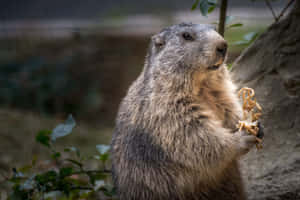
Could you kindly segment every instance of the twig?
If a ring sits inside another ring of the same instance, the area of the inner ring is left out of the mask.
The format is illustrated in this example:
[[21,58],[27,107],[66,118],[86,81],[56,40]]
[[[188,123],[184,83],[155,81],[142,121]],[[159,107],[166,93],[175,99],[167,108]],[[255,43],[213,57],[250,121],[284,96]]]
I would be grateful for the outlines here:
[[291,5],[294,1],[295,0],[290,0],[285,7],[285,9],[284,7],[280,14],[277,18],[278,21],[282,16],[283,16],[286,11]]
[[91,187],[75,186],[70,188],[72,189],[70,190],[93,190],[93,188]]
[[269,8],[270,9],[275,20],[276,23],[278,21],[278,17],[276,16],[275,12],[272,7],[272,6],[269,1],[270,0],[265,0],[266,4]]
[[83,170],[79,171],[76,171],[71,174],[72,175],[78,174],[82,174],[97,173],[111,173],[111,171],[109,170]]
[[226,17],[227,7],[227,0],[222,0],[221,3],[220,9],[219,22],[218,31],[220,35],[224,36],[225,26]]

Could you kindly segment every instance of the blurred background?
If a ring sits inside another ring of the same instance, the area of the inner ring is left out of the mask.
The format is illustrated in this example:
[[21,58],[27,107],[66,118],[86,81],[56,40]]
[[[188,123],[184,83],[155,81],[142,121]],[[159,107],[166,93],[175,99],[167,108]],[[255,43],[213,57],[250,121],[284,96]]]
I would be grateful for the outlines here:
[[[75,0],[55,0],[49,1],[29,0],[23,1],[12,0],[1,2],[0,13],[0,170],[8,170],[13,166],[17,166],[31,159],[33,155],[43,156],[41,148],[34,142],[37,131],[44,129],[51,129],[64,120],[70,112],[78,123],[73,134],[67,137],[61,142],[64,146],[71,145],[80,147],[82,151],[87,153],[95,150],[95,145],[100,143],[109,144],[111,135],[113,131],[114,121],[119,104],[130,84],[138,75],[142,69],[150,36],[164,27],[181,22],[206,23],[215,23],[218,19],[218,8],[206,17],[201,15],[198,9],[191,11],[194,0],[176,0],[170,1],[154,0],[150,1],[144,0],[87,0],[83,1]],[[251,31],[263,32],[274,20],[264,1],[251,1],[229,0],[228,15],[236,17],[232,21],[243,23],[243,26],[226,31],[225,39],[229,41],[229,65],[247,45],[234,45],[235,42],[242,40],[244,35]],[[275,11],[280,11],[285,4],[285,1],[271,2]]]

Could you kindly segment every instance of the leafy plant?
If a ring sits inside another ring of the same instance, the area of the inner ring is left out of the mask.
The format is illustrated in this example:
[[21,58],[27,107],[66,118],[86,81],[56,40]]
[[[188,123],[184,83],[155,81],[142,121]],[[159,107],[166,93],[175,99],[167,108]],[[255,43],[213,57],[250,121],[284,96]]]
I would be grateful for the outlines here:
[[[53,40],[49,43],[43,40],[37,41],[30,37],[28,37],[17,43],[21,43],[13,47],[14,40],[8,42],[8,47],[14,49],[17,53],[10,56],[13,58],[4,63],[1,58],[0,67],[0,104],[9,107],[19,108],[32,111],[37,111],[43,114],[59,114],[72,112],[79,115],[88,113],[92,110],[98,110],[101,106],[101,100],[102,96],[99,87],[99,80],[93,79],[85,80],[87,76],[83,73],[79,79],[73,70],[82,62],[82,56],[78,49],[72,46],[64,45],[63,48],[59,46],[59,42]],[[53,56],[54,52],[44,51],[44,48],[50,49],[54,46],[60,51],[67,52],[70,50],[74,51],[74,55],[66,55],[63,53],[58,56]],[[26,53],[28,50],[19,49],[21,44],[25,46],[26,40],[31,41],[34,49]],[[1,51],[5,47],[0,47],[0,58],[2,54]],[[34,53],[39,50],[42,53]],[[75,94],[78,98],[73,98]],[[67,38],[64,42],[68,42]],[[73,45],[77,45],[76,41]]]
[[[224,35],[225,29],[225,25],[230,23],[229,21],[234,18],[232,17],[234,16],[228,16],[226,15],[227,9],[227,0],[221,0],[220,2],[220,6],[219,21],[215,24],[218,24],[218,31],[223,37]],[[218,1],[216,0],[195,0],[194,4],[193,4],[191,9],[194,10],[199,6],[200,11],[203,16],[207,16],[207,14],[212,12],[216,7],[218,5]],[[243,25],[240,23],[236,23],[238,24],[232,24],[227,27],[226,28],[230,28],[237,27]]]
[[[218,32],[223,36],[224,36],[225,28],[227,29],[244,26],[243,25],[242,23],[236,23],[232,24],[231,21],[235,18],[232,16],[228,16],[226,15],[227,9],[227,0],[220,0],[220,5],[219,22],[217,22],[218,26]],[[199,7],[200,11],[203,16],[207,16],[207,14],[212,12],[216,7],[218,4],[218,0],[195,0],[192,6],[191,10],[195,10],[198,6]],[[275,22],[278,22],[281,17],[285,14],[288,9],[293,3],[296,0],[289,0],[285,6],[280,13],[280,14],[277,15],[274,10],[269,0],[262,0],[265,1],[266,5],[270,10],[271,11],[274,18]],[[238,41],[233,44],[237,45],[248,45],[252,43],[254,41],[258,34],[257,32],[250,32],[245,35],[244,34],[243,40]],[[258,0],[250,0],[254,2]],[[276,0],[270,0],[272,1],[278,1]]]
[[[231,23],[234,21],[235,17],[233,16],[228,16],[226,15],[227,9],[227,0],[219,0],[221,1],[219,17],[219,21],[220,22],[214,23],[218,25],[218,32],[223,36],[224,36],[225,30],[229,29],[243,26],[243,24],[239,22],[235,23]],[[192,6],[191,10],[194,10],[199,6],[201,14],[204,16],[207,16],[207,14],[212,12],[216,7],[218,5],[218,1],[216,0],[195,0],[194,4]],[[255,40],[259,33],[255,32],[249,32],[243,36],[243,39],[239,41],[233,43],[233,45],[249,45]]]
[[[97,193],[101,193],[107,199],[113,199],[116,191],[110,182],[110,170],[107,169],[107,162],[109,158],[109,146],[105,145],[96,145],[97,154],[90,156],[83,156],[78,148],[72,146],[70,147],[65,147],[63,151],[60,151],[55,148],[55,142],[59,139],[71,134],[76,123],[71,114],[69,116],[65,122],[55,127],[52,131],[46,130],[39,131],[36,136],[36,142],[44,146],[51,154],[51,159],[43,170],[38,165],[40,164],[45,165],[46,161],[38,161],[36,157],[32,159],[32,162],[28,165],[23,166],[17,169],[13,168],[11,176],[7,180],[10,184],[11,190],[8,200],[32,200],[45,199],[49,200],[54,199],[66,200],[81,199],[93,199]],[[94,168],[89,168],[87,161],[94,160],[98,165]]]

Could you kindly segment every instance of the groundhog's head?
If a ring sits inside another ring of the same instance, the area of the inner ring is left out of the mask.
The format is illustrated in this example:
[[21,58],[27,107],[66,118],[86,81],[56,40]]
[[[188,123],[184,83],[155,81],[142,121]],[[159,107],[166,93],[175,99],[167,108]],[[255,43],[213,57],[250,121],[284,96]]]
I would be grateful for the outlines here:
[[213,71],[218,70],[225,60],[227,49],[227,42],[217,33],[212,25],[185,23],[172,26],[164,29],[159,33],[153,36],[152,39],[148,55],[149,70],[153,73],[166,74],[180,74],[197,70],[198,71]]

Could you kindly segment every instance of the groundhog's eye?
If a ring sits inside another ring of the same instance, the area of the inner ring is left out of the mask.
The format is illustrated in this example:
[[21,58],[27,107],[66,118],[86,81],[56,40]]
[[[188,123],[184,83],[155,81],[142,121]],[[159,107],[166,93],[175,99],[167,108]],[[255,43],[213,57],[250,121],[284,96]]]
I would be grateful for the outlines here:
[[183,35],[182,36],[185,40],[189,41],[193,41],[194,39],[194,38],[190,33],[186,32],[185,32],[181,34]]

